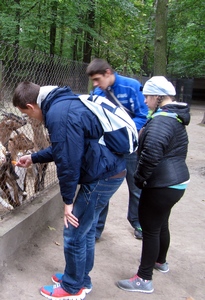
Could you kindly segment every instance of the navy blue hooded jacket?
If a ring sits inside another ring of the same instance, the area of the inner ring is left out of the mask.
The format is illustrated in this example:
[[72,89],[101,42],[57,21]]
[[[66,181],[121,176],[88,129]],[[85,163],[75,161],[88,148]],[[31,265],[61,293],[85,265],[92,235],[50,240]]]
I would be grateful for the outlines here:
[[107,147],[97,143],[103,133],[101,125],[97,118],[78,98],[75,94],[74,95],[68,86],[62,88],[56,88],[52,90],[41,104],[41,107],[46,127],[50,136],[51,146],[36,153],[32,154],[32,159],[33,163],[42,163],[54,161],[57,167],[57,172],[63,201],[67,204],[72,204],[75,193],[78,184],[86,184],[101,179],[112,177],[125,169],[125,162],[123,156],[112,153]]

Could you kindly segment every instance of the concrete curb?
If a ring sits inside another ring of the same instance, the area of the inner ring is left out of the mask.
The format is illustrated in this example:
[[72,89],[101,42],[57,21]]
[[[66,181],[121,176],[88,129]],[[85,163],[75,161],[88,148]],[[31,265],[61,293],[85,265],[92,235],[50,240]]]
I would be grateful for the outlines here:
[[10,213],[6,218],[1,221],[0,225],[0,265],[3,265],[10,255],[14,254],[17,249],[21,246],[27,243],[32,237],[35,232],[40,230],[46,223],[52,220],[60,213],[62,214],[64,204],[60,195],[60,191],[57,183],[56,185],[48,189],[36,198],[30,203],[24,207],[21,207]]

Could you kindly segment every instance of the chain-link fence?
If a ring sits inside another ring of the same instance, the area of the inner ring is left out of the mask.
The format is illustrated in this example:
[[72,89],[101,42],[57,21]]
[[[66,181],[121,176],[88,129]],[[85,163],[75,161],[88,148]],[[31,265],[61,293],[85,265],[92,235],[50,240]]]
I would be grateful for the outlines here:
[[[12,106],[12,98],[14,90],[18,83],[22,81],[31,81],[42,86],[47,85],[70,86],[73,92],[87,94],[89,82],[86,72],[87,64],[73,61],[69,61],[65,58],[54,56],[50,56],[44,53],[22,48],[18,46],[10,45],[0,42],[0,218],[9,211],[35,198],[35,196],[43,190],[56,182],[56,172],[54,163],[46,164],[36,164],[27,171],[14,165],[19,156],[47,147],[49,144],[47,133],[43,125],[34,120],[30,120],[22,117],[18,110]],[[177,101],[191,102],[193,81],[181,80],[173,79],[172,81],[176,88],[177,92]],[[141,78],[143,85],[148,78]]]
[[32,120],[22,116],[17,109],[12,106],[12,98],[14,90],[18,83],[22,81],[31,81],[40,85],[54,85],[63,86],[68,85],[76,93],[88,93],[88,77],[86,73],[87,64],[67,60],[67,59],[54,56],[50,56],[43,53],[30,50],[11,45],[0,43],[0,216],[1,218],[10,211],[34,199],[36,195],[53,184],[57,182],[55,166],[54,163],[44,164],[36,164],[27,169],[16,167],[15,163],[20,156],[48,147],[49,143],[47,132],[43,125],[36,120]]

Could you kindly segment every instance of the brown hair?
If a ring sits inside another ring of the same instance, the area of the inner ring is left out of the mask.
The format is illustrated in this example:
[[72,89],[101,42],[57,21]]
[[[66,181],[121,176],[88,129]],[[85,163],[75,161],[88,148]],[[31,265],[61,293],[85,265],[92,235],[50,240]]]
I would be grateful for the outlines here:
[[113,70],[112,68],[107,61],[103,59],[95,58],[88,66],[86,70],[86,73],[88,76],[92,76],[98,74],[102,74],[104,75],[106,73],[107,69],[110,69],[113,74]]
[[28,107],[25,105],[30,104],[36,104],[37,102],[37,98],[40,90],[40,86],[34,83],[27,81],[19,83],[14,92],[13,99],[13,105],[22,109],[26,109]]

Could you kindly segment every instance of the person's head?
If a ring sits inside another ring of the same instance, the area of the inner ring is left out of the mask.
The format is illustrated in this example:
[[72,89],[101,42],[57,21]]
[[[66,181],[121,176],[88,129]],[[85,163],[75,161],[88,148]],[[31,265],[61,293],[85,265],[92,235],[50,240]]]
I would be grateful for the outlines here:
[[42,112],[40,108],[37,103],[37,98],[40,90],[40,86],[31,82],[26,81],[24,82],[19,83],[14,92],[13,99],[13,105],[18,108],[21,112],[26,114],[30,117],[37,119],[41,121],[43,120],[43,117]]
[[154,76],[148,80],[145,84],[142,91],[145,97],[145,102],[149,108],[150,110],[154,111],[159,107],[160,107],[166,104],[173,101],[173,97],[177,94],[176,93],[175,89],[172,83],[167,80],[164,76]]
[[93,83],[93,87],[98,87],[97,86],[104,90],[108,87],[112,85],[114,85],[113,84],[115,80],[114,72],[112,68],[108,63],[108,62],[102,59],[96,58],[89,64],[86,70],[86,74],[89,76]]

